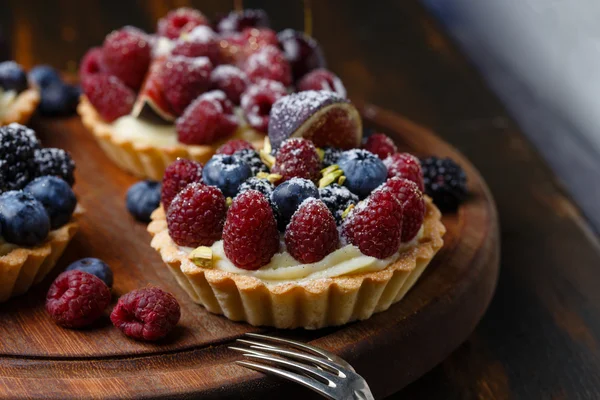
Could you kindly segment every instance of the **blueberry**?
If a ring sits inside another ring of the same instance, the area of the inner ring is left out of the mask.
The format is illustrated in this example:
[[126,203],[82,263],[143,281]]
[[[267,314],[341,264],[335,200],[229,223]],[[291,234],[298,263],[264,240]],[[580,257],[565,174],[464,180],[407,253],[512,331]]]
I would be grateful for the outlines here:
[[30,194],[22,191],[10,191],[3,193],[0,197],[0,221],[3,236],[6,241],[21,246],[34,246],[39,244],[45,240],[50,230],[50,220],[44,206]]
[[77,203],[76,197],[69,184],[59,177],[53,176],[43,176],[32,180],[23,190],[42,203],[50,219],[51,229],[56,229],[65,224],[70,220]]
[[384,164],[376,155],[368,151],[360,149],[353,149],[342,153],[339,158],[337,163],[343,171],[346,178],[344,185],[353,193],[357,195],[362,199],[367,197],[373,190],[385,182],[387,175],[387,170]]
[[224,196],[233,198],[237,194],[240,184],[252,176],[252,172],[250,166],[239,158],[229,155],[224,155],[220,154],[212,157],[205,165],[202,172],[204,184],[218,187],[223,192]]
[[303,201],[310,197],[319,198],[319,192],[314,183],[306,179],[300,178],[293,178],[278,185],[271,195],[271,200],[278,210],[278,226],[281,231],[284,231],[292,216]]
[[42,88],[41,95],[41,99],[39,107],[40,113],[45,116],[67,116],[72,114],[75,112],[81,92],[79,87],[66,84],[60,81],[52,82],[45,87]]
[[66,269],[66,271],[74,270],[78,270],[89,273],[101,279],[110,289],[113,284],[113,272],[107,264],[101,260],[96,258],[84,258],[70,264]]
[[0,63],[0,87],[6,91],[12,90],[18,93],[22,92],[28,88],[28,82],[26,73],[20,65],[13,61],[8,61]]
[[162,183],[150,180],[145,180],[136,183],[129,188],[126,197],[126,207],[133,217],[142,222],[149,222],[152,212],[159,206],[161,197],[161,184]]
[[48,65],[39,65],[30,70],[29,75],[29,80],[33,83],[38,86],[42,89],[44,89],[53,83],[58,83],[63,82],[58,72],[52,67]]

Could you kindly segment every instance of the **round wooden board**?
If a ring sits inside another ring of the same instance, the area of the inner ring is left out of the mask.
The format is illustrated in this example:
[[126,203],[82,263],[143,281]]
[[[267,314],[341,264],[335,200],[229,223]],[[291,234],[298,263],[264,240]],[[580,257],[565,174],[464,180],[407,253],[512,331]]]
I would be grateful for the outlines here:
[[[220,316],[212,315],[190,300],[149,245],[150,238],[143,224],[134,222],[124,207],[125,190],[136,180],[111,164],[78,119],[33,121],[32,125],[45,145],[65,148],[72,153],[78,165],[76,189],[80,202],[88,211],[82,218],[81,229],[48,279],[25,295],[0,305],[0,398],[33,398],[56,399],[79,398],[189,398],[270,398],[284,395],[288,398],[313,398],[311,392],[282,380],[248,370],[233,364],[240,357],[226,347],[247,331],[262,332],[306,341],[338,354],[350,362],[367,381],[377,399],[394,393],[435,366],[466,339],[482,316],[492,296],[497,279],[499,260],[498,222],[494,202],[484,181],[471,164],[453,148],[428,131],[392,113],[370,106],[361,107],[365,125],[392,135],[401,149],[420,155],[451,156],[465,168],[469,181],[470,198],[456,213],[444,215],[443,221],[447,228],[444,246],[414,287],[401,302],[365,321],[316,331],[276,331],[232,322]],[[91,329],[81,331],[61,329],[50,320],[43,308],[45,293],[52,279],[72,261],[87,256],[100,257],[112,266],[115,276],[113,302],[125,292],[151,284],[160,286],[174,293],[182,307],[182,318],[176,330],[163,343],[149,344],[131,341],[113,327],[107,317]]]

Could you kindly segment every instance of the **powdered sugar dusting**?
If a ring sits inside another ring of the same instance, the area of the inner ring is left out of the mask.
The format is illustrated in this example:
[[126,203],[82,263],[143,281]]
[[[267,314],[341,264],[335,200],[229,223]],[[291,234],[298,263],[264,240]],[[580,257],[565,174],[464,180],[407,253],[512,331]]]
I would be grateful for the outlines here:
[[196,27],[186,35],[185,40],[193,42],[202,43],[208,43],[216,39],[217,35],[210,27],[203,25]]
[[218,80],[222,79],[224,80],[230,77],[239,77],[245,80],[247,79],[247,75],[240,69],[233,65],[226,64],[220,65],[215,68],[212,72],[211,77],[214,80]]

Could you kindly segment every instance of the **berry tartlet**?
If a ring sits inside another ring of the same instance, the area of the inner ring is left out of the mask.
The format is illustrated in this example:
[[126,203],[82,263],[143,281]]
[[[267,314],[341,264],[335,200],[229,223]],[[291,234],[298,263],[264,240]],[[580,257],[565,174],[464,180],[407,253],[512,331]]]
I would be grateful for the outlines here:
[[14,123],[0,128],[0,228],[0,302],[27,292],[32,285],[41,281],[52,269],[79,227],[77,216],[83,213],[71,188],[74,181],[73,173],[75,166],[69,154],[63,150],[52,148],[42,148],[33,131],[21,125]]
[[0,126],[12,123],[18,123],[23,124],[27,123],[31,116],[35,111],[40,101],[39,89],[34,85],[30,85],[25,71],[20,65],[13,61],[0,62]]
[[108,156],[120,167],[142,178],[160,179],[168,165],[180,157],[205,163],[222,144],[232,139],[243,139],[259,149],[267,132],[271,107],[280,98],[295,90],[329,90],[338,94],[340,100],[334,108],[344,107],[345,90],[339,78],[325,68],[325,62],[318,44],[315,40],[299,32],[287,30],[278,34],[268,28],[268,19],[263,10],[247,10],[232,13],[212,26],[204,15],[195,9],[181,8],[170,12],[158,22],[157,33],[149,34],[130,26],[109,33],[101,47],[90,49],[81,61],[80,72],[83,93],[78,109],[84,124],[94,135]]
[[[352,107],[335,92],[310,90],[282,97],[272,107],[265,147],[257,152],[238,142],[227,144],[204,165],[190,160],[179,160],[167,168],[163,180],[161,205],[152,215],[148,230],[153,236],[151,244],[192,299],[214,313],[222,314],[232,320],[280,328],[321,328],[365,319],[399,301],[414,284],[442,245],[445,231],[439,209],[422,193],[423,181],[418,158],[406,153],[399,153],[389,138],[383,137],[362,143],[362,135],[356,133],[357,121]],[[388,167],[380,157],[402,156]]]

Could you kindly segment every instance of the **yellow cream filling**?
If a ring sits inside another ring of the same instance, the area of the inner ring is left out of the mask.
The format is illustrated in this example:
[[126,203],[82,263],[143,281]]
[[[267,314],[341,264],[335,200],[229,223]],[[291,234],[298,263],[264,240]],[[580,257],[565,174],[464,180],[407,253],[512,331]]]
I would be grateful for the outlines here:
[[0,90],[0,116],[3,116],[6,112],[6,111],[15,101],[17,97],[17,95],[16,91],[5,91],[1,89]]

